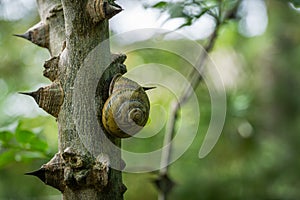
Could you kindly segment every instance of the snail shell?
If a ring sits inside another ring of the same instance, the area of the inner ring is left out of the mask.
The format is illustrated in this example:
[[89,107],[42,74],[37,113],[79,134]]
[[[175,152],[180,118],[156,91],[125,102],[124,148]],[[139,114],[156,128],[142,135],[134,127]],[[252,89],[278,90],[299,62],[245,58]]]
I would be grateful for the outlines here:
[[124,138],[130,137],[139,132],[145,125],[148,119],[149,115],[150,105],[148,97],[143,87],[142,87],[135,82],[127,78],[123,77],[119,74],[114,76],[111,82],[109,90],[109,97],[105,103],[102,112],[102,122],[106,130],[115,137]]

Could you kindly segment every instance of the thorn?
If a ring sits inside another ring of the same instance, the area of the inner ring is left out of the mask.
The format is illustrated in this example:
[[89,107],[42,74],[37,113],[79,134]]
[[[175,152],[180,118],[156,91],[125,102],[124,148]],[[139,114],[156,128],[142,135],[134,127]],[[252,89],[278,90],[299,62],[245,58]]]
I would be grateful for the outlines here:
[[111,18],[123,10],[119,5],[115,4],[116,5],[110,5],[112,4],[107,3],[105,9],[105,14],[109,20]]
[[26,39],[30,41],[31,41],[31,36],[30,32],[27,32],[23,34],[13,34],[13,36],[14,36]]
[[30,96],[34,98],[34,100],[37,96],[36,92],[19,92],[19,94]]
[[121,194],[123,194],[127,191],[127,187],[123,184],[121,184],[120,188]]
[[45,173],[45,169],[43,168],[41,168],[37,170],[32,172],[25,173],[25,175],[27,175],[34,176],[38,178],[42,181],[45,182],[46,178]]
[[165,193],[165,194],[169,194],[175,185],[176,185],[174,181],[172,179],[171,180],[167,174],[160,174],[158,178],[154,179],[153,182],[159,190]]
[[39,23],[30,28],[23,34],[14,34],[14,36],[19,37],[26,39],[35,44],[42,47],[50,49],[49,48],[49,27],[48,25],[41,22],[39,22]]
[[125,61],[127,57],[125,54],[119,53],[121,54],[112,54],[111,57],[111,62],[112,64],[117,63],[123,64]]
[[151,90],[151,89],[155,89],[157,87],[154,86],[152,87],[143,87],[144,91]]

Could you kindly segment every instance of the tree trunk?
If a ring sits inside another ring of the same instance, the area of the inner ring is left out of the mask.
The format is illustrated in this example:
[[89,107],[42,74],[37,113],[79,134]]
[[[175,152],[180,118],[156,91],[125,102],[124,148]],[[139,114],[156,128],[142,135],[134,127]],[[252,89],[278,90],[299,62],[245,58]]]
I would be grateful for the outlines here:
[[49,185],[61,191],[64,199],[122,199],[126,188],[122,183],[122,175],[120,170],[125,166],[122,164],[120,147],[121,143],[120,139],[107,135],[101,122],[102,108],[108,96],[108,87],[113,76],[117,73],[126,73],[123,65],[126,55],[115,55],[111,56],[109,42],[108,19],[119,12],[121,8],[112,1],[100,0],[37,0],[41,22],[32,28],[26,33],[20,36],[30,40],[37,45],[47,48],[52,58],[45,62],[44,76],[48,77],[53,83],[49,86],[42,88],[35,92],[25,93],[35,98],[40,107],[57,118],[58,128],[59,150],[53,159],[36,171],[27,174],[36,176]]

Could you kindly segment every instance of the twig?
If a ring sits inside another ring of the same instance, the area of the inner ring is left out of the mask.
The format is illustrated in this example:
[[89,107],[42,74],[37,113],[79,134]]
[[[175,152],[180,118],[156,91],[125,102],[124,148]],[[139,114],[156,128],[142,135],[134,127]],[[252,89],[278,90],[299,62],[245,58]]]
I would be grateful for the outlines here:
[[[168,197],[169,192],[174,184],[168,176],[168,164],[170,161],[172,150],[172,144],[171,142],[174,136],[175,132],[175,126],[178,119],[178,115],[180,110],[180,106],[187,102],[192,93],[193,89],[196,88],[201,81],[202,77],[199,72],[194,68],[190,74],[191,80],[191,84],[186,87],[182,95],[178,101],[174,101],[171,105],[170,117],[167,126],[163,144],[164,148],[162,152],[161,159],[161,165],[159,173],[159,178],[157,183],[160,189],[159,196],[158,200],[164,200]],[[207,57],[207,53],[211,50],[217,37],[218,27],[217,27],[209,41],[209,43],[205,49],[205,51],[200,55],[198,64],[198,68],[201,72]]]
[[159,173],[159,178],[155,181],[159,189],[159,193],[158,200],[166,200],[174,184],[174,183],[168,176],[168,172],[169,166],[172,150],[172,140],[174,136],[175,132],[175,126],[178,119],[179,111],[181,106],[187,102],[191,95],[193,90],[198,86],[202,79],[201,73],[203,70],[208,54],[213,48],[218,35],[219,30],[222,24],[223,25],[225,20],[233,18],[239,5],[240,1],[239,1],[233,9],[226,13],[226,15],[222,21],[218,18],[216,18],[216,27],[205,48],[203,52],[201,53],[197,62],[197,67],[192,69],[189,75],[190,79],[190,84],[185,89],[182,96],[180,97],[178,101],[174,101],[171,105],[170,117],[167,126],[163,144],[164,148],[162,152],[161,159],[161,165]]

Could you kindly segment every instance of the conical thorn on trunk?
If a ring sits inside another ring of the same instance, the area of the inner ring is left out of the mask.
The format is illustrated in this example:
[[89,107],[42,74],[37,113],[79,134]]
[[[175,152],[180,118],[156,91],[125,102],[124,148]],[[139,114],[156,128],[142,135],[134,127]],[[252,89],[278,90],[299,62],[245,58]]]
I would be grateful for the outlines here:
[[44,68],[43,75],[48,78],[52,81],[56,80],[58,77],[59,70],[58,69],[58,65],[60,57],[61,56],[55,56],[50,59],[46,61],[45,60],[44,66],[45,70]]
[[41,168],[37,170],[32,172],[25,173],[25,175],[29,175],[34,176],[38,178],[42,181],[45,182],[46,180],[46,176],[45,172],[46,173],[44,168]]
[[30,41],[31,40],[31,36],[30,32],[27,32],[23,34],[13,34],[13,36],[19,37]]
[[94,23],[97,23],[106,19],[109,19],[123,10],[120,6],[114,3],[115,4],[111,4],[107,1],[109,0],[89,0],[86,8],[90,16]]
[[14,36],[20,37],[26,39],[39,46],[49,49],[49,28],[48,24],[44,24],[43,22],[39,22],[39,23],[35,25],[29,29],[23,34],[14,34]]
[[59,82],[53,82],[51,85],[44,87],[39,88],[37,91],[31,92],[21,92],[20,94],[28,95],[34,98],[37,104],[44,110],[50,114],[55,117],[58,117],[59,111],[60,113],[60,108],[63,102],[64,98],[64,93],[61,86]]
[[107,19],[110,19],[111,18],[122,11],[123,10],[119,5],[115,4],[116,5],[112,5],[108,3],[107,2],[105,9],[105,14]]

